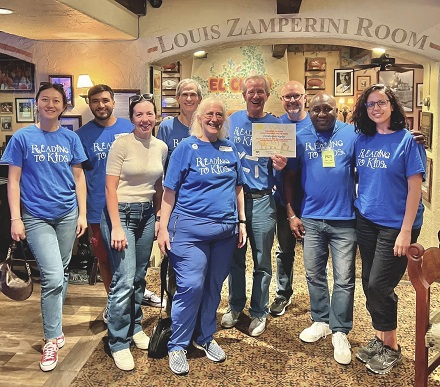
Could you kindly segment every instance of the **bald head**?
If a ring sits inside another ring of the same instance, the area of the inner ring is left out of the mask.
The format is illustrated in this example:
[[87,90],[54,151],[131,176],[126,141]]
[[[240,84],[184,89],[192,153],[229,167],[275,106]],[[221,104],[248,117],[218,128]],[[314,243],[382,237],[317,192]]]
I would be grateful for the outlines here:
[[314,96],[310,102],[310,108],[309,110],[310,118],[315,129],[321,131],[331,130],[334,128],[336,120],[336,101],[332,95],[324,92],[320,92]]
[[297,81],[293,80],[286,83],[281,90],[281,99],[283,108],[287,112],[288,116],[291,121],[299,121],[305,118],[307,114],[304,108],[305,103],[306,99],[306,95],[304,85]]

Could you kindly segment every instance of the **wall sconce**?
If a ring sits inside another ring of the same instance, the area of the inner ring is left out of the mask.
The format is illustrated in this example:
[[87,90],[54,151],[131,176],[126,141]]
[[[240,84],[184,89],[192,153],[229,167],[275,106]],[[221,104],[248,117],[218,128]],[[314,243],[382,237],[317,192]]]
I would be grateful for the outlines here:
[[[77,88],[80,89],[87,89],[93,86],[94,85],[89,75],[87,74],[80,74],[78,78],[77,84]],[[80,94],[80,97],[85,98],[83,99],[87,100],[87,94]]]
[[354,98],[348,98],[347,102],[347,106],[345,103],[346,103],[345,98],[339,98],[338,103],[340,106],[339,110],[342,115],[344,124],[346,121],[347,123],[347,118],[349,114],[350,113],[351,113],[354,102]]
[[202,50],[194,52],[193,56],[196,58],[200,59],[204,59],[207,58],[207,54],[208,55],[206,51]]

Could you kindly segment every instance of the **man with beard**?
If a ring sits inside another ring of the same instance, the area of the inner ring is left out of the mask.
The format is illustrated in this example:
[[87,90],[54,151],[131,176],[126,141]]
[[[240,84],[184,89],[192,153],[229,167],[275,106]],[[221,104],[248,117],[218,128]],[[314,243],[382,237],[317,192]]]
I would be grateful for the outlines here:
[[[113,90],[108,86],[103,84],[99,84],[90,88],[88,92],[88,103],[91,111],[95,118],[80,128],[76,132],[80,138],[88,158],[84,165],[84,169],[87,185],[87,218],[89,229],[92,235],[91,240],[94,248],[94,252],[98,260],[101,276],[107,293],[109,293],[109,288],[112,278],[112,272],[105,247],[102,238],[100,228],[101,213],[104,207],[106,198],[105,193],[105,185],[107,156],[113,142],[118,137],[129,133],[133,131],[133,125],[129,120],[122,118],[116,118],[113,113],[115,103]],[[104,322],[107,322],[106,308],[103,315]]]
[[[351,351],[347,336],[353,326],[353,309],[355,282],[355,269],[356,237],[354,203],[355,194],[354,147],[357,137],[353,126],[336,120],[336,101],[332,96],[323,92],[318,94],[311,100],[309,113],[312,124],[297,133],[297,153],[296,158],[289,159],[284,185],[287,214],[292,232],[296,238],[304,240],[304,263],[310,299],[312,325],[301,332],[299,336],[302,341],[312,343],[331,334],[334,351],[334,357],[337,362],[345,365],[351,363]],[[301,220],[294,211],[295,185],[295,172],[301,169],[301,184],[304,194],[301,209]],[[330,299],[327,277],[327,264],[329,256],[329,246],[331,251],[334,285]]]
[[[276,252],[277,274],[277,293],[275,298],[270,307],[270,313],[274,316],[282,316],[287,308],[291,303],[293,275],[296,239],[290,229],[285,204],[283,189],[283,183],[284,171],[276,175],[276,190],[274,195],[277,211],[277,217],[276,232],[278,243]],[[311,124],[309,115],[305,109],[306,94],[304,85],[297,81],[293,80],[286,83],[281,90],[281,98],[282,105],[286,113],[280,117],[281,121],[286,124],[296,123],[296,134]],[[300,172],[298,171],[295,183],[295,213],[300,217],[300,208],[302,196],[301,191]]]
[[[243,170],[247,181],[244,185],[245,207],[246,219],[240,219],[246,222],[248,238],[251,246],[254,269],[250,309],[251,322],[249,326],[249,334],[254,337],[260,335],[265,331],[268,312],[269,296],[269,287],[272,275],[271,256],[271,251],[274,239],[276,219],[276,209],[272,191],[275,183],[274,178],[274,171],[280,171],[286,166],[287,158],[281,155],[277,155],[270,157],[258,157],[252,155],[252,123],[281,123],[281,120],[264,111],[264,106],[270,95],[270,84],[266,77],[259,75],[254,75],[245,79],[243,83],[243,96],[246,103],[246,110],[235,111],[230,117],[230,138],[234,141],[240,156]],[[231,328],[235,326],[246,303],[246,247],[235,249],[229,280],[229,310],[222,316],[221,325],[225,328]]]

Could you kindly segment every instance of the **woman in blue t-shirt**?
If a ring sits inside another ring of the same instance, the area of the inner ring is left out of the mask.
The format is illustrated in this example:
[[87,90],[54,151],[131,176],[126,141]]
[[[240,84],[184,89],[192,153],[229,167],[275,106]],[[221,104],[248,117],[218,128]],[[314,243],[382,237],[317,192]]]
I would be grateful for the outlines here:
[[423,207],[421,200],[421,190],[422,178],[425,172],[426,156],[423,146],[416,143],[409,131],[405,129],[406,121],[403,108],[392,89],[384,85],[374,85],[365,90],[357,102],[352,118],[357,132],[361,134],[355,145],[356,168],[359,178],[358,197],[355,201],[357,220],[357,236],[362,262],[362,281],[367,306],[376,334],[356,355],[373,372],[379,374],[387,373],[402,360],[401,349],[397,341],[397,296],[394,290],[404,274],[407,264],[406,253],[409,245],[417,240],[422,225]]
[[39,267],[41,282],[41,302],[43,326],[45,341],[40,367],[43,371],[50,371],[56,367],[58,359],[57,351],[66,343],[62,329],[62,309],[68,282],[68,268],[75,238],[83,235],[87,227],[86,216],[86,183],[81,163],[87,159],[78,136],[72,131],[60,126],[59,119],[67,106],[67,98],[61,85],[47,83],[40,87],[36,95],[36,106],[40,123],[25,127],[15,132],[4,153],[1,162],[9,164],[8,187],[8,196],[11,215],[11,236],[16,241],[26,239]]
[[195,347],[204,351],[209,359],[215,362],[223,362],[226,358],[225,353],[213,338],[216,328],[216,312],[219,304],[222,285],[229,272],[233,253],[237,245],[238,233],[238,247],[244,246],[246,239],[245,215],[243,189],[244,177],[238,153],[233,143],[226,139],[226,114],[224,105],[219,99],[209,98],[203,100],[194,115],[191,127],[191,136],[181,141],[171,155],[164,185],[158,241],[162,253],[168,255],[176,276],[177,289],[172,302],[172,336],[168,345],[170,369],[177,374],[186,374],[189,370],[185,350],[192,340]]

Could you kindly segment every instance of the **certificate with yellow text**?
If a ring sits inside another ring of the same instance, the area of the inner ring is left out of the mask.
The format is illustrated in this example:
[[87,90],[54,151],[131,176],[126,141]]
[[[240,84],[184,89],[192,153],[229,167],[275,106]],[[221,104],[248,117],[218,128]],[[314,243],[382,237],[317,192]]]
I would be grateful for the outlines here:
[[253,123],[252,126],[252,157],[269,157],[275,155],[282,155],[286,157],[296,157],[296,124],[257,123]]

